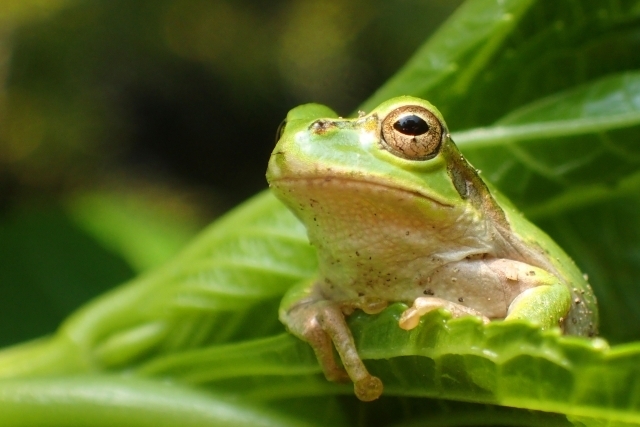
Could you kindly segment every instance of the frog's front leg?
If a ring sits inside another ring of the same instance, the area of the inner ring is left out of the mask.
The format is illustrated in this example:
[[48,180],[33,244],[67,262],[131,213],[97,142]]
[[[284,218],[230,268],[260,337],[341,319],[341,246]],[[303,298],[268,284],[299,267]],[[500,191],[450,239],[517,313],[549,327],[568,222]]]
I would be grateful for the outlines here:
[[[369,401],[377,399],[382,393],[383,385],[380,379],[370,374],[367,370],[358,354],[352,334],[345,320],[344,314],[338,304],[323,297],[316,290],[313,283],[305,283],[289,290],[280,304],[279,319],[286,325],[290,332],[311,345],[327,379],[333,381],[343,381],[349,379],[353,380],[355,393],[360,400]],[[337,364],[333,352],[334,345],[342,361],[344,369]]]
[[422,315],[439,308],[447,309],[454,317],[473,315],[481,317],[485,323],[490,319],[502,318],[506,320],[525,319],[537,324],[544,328],[548,328],[561,325],[571,307],[571,294],[567,285],[555,276],[543,269],[521,262],[505,259],[481,259],[477,260],[465,260],[448,264],[437,269],[427,278],[424,293],[432,296],[416,298],[412,306],[403,313],[399,322],[401,328],[409,330],[417,326]]

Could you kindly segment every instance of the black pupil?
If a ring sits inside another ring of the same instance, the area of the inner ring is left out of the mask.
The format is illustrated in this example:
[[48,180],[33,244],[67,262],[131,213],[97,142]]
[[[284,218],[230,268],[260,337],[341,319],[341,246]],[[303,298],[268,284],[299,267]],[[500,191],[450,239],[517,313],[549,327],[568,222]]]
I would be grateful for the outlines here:
[[414,115],[408,115],[399,119],[394,123],[393,127],[398,131],[406,135],[410,135],[414,136],[421,135],[429,131],[429,126],[425,120],[418,116]]

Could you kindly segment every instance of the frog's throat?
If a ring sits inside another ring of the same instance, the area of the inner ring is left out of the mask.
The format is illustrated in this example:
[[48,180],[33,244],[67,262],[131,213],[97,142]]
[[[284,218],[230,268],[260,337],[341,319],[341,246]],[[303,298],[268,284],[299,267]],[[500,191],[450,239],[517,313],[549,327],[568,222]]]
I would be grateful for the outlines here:
[[366,186],[373,188],[378,188],[406,194],[415,197],[427,200],[443,208],[453,208],[456,206],[438,199],[427,193],[414,189],[398,186],[393,186],[380,181],[369,179],[359,179],[348,177],[317,177],[311,176],[309,177],[281,178],[274,180],[270,183],[270,187],[278,187],[278,183],[282,183],[288,185],[294,185],[299,182],[308,185],[313,185],[316,183],[338,185],[342,183],[347,184],[356,184]]

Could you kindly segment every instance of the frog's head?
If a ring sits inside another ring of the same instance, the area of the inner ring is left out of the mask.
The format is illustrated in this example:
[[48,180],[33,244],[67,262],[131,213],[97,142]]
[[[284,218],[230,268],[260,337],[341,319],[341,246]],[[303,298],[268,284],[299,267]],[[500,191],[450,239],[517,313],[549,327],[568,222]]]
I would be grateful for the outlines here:
[[453,143],[442,115],[431,103],[418,98],[404,96],[391,99],[383,103],[368,114],[352,119],[342,119],[327,107],[315,104],[302,105],[291,110],[279,130],[278,142],[271,156],[267,173],[267,179],[279,198],[291,205],[296,203],[289,189],[296,182],[307,184],[312,181],[325,182],[332,181],[337,184],[357,182],[400,190],[428,200],[442,207],[459,206],[468,196],[469,184],[476,176],[475,172],[461,156]]

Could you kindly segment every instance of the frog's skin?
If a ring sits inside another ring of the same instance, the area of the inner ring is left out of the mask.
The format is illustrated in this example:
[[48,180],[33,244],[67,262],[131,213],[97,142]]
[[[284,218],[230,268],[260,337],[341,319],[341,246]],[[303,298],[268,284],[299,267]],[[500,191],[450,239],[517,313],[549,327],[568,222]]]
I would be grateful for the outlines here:
[[[269,163],[267,177],[272,190],[306,226],[310,242],[317,248],[319,267],[317,279],[289,290],[281,303],[280,319],[292,333],[311,344],[328,380],[352,379],[356,394],[362,400],[374,400],[382,393],[382,382],[368,372],[358,354],[345,318],[356,309],[376,314],[395,301],[410,305],[399,320],[399,327],[409,330],[417,326],[421,315],[441,307],[455,316],[477,315],[486,322],[492,319],[526,319],[544,328],[559,327],[567,334],[591,336],[596,333],[597,309],[592,290],[572,261],[548,236],[529,222],[502,196],[486,184],[453,143],[443,118],[437,109],[424,100],[404,96],[386,101],[368,114],[352,119],[339,118],[330,108],[315,104],[304,105],[290,110]],[[332,342],[340,356],[344,370],[334,359]]]

